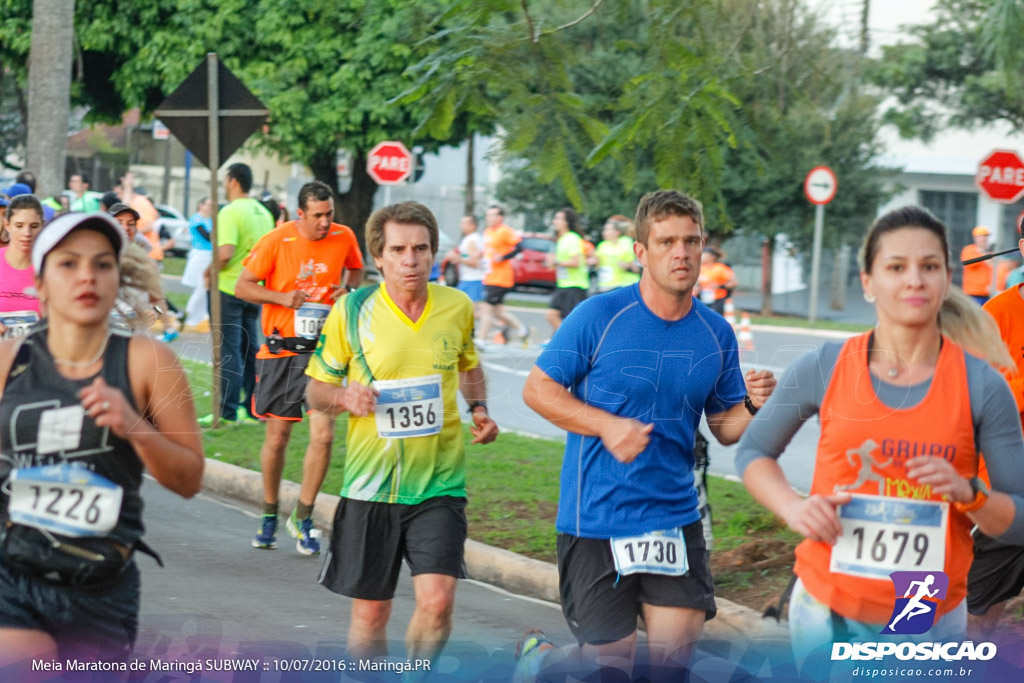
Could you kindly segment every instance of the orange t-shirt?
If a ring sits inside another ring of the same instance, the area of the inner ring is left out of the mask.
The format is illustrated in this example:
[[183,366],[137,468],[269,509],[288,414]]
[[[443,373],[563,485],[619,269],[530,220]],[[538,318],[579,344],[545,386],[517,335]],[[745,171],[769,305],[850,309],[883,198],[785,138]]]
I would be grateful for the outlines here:
[[510,288],[514,286],[514,274],[511,261],[500,261],[499,259],[511,252],[520,241],[519,237],[511,227],[503,224],[485,229],[483,235],[485,255],[490,265],[490,272],[483,278],[483,284],[501,287]]
[[[330,286],[340,284],[344,269],[353,270],[363,268],[363,262],[355,234],[349,227],[332,223],[327,236],[320,241],[310,241],[300,235],[294,220],[262,236],[242,264],[270,290],[281,292],[290,292],[298,289],[306,292],[308,304],[334,304]],[[270,336],[276,330],[281,337],[296,337],[295,323],[296,309],[265,303],[262,308],[262,324],[264,336]],[[279,358],[296,354],[286,351],[272,355],[264,343],[257,353],[257,358]]]
[[[993,272],[991,261],[983,261],[963,267],[963,289],[966,294],[974,296],[990,296]],[[975,245],[971,244],[964,247],[961,253],[961,261],[981,256],[987,253]]]
[[[932,493],[930,486],[907,479],[905,461],[924,454],[942,457],[951,463],[960,475],[969,478],[977,475],[978,465],[963,349],[945,337],[928,393],[918,405],[903,410],[885,406],[876,395],[868,367],[869,332],[849,339],[843,346],[819,410],[821,429],[811,494],[833,495],[837,489],[856,493],[942,502],[943,497]],[[832,545],[806,539],[797,546],[795,571],[811,595],[844,617],[873,624],[887,623],[894,609],[893,585],[888,577],[875,579],[830,572]],[[967,574],[973,559],[972,522],[950,505],[943,568],[950,580],[947,595],[937,608],[939,616],[953,610],[966,595]]]
[[713,293],[713,300],[710,296],[706,297],[712,301],[728,297],[728,292],[723,286],[734,278],[734,272],[727,264],[717,262],[704,266],[702,265],[698,281],[700,286],[701,292],[709,291]]
[[139,231],[151,245],[150,258],[159,261],[163,259],[164,255],[158,232],[153,224],[159,217],[159,213],[149,198],[134,193],[129,204],[133,209],[139,213],[138,226]]
[[983,307],[996,321],[1003,341],[1016,363],[1016,371],[1006,377],[1017,404],[1018,411],[1022,413],[1022,424],[1024,424],[1024,301],[1020,284],[1002,292],[988,301]]

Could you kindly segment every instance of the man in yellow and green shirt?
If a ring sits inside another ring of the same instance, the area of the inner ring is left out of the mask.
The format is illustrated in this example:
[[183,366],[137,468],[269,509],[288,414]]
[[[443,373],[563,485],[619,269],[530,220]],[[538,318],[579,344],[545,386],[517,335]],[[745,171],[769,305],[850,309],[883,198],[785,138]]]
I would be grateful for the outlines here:
[[463,577],[463,546],[466,538],[465,457],[456,393],[460,388],[470,407],[473,443],[489,443],[499,431],[487,413],[484,377],[473,341],[473,304],[463,291],[427,283],[438,244],[438,224],[425,205],[406,202],[378,209],[367,222],[367,246],[384,281],[344,296],[330,310],[306,373],[310,378],[307,396],[311,408],[331,415],[349,412],[344,480],[332,530],[331,547],[320,582],[331,590],[354,599],[347,648],[355,657],[370,658],[387,654],[386,629],[403,555],[411,568],[416,607],[406,635],[406,657],[432,659],[441,651],[450,632],[456,580]]

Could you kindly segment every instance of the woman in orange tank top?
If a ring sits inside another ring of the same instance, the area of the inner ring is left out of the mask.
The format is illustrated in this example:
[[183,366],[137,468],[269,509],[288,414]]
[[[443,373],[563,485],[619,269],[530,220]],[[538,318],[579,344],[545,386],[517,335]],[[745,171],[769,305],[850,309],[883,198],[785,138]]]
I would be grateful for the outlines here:
[[796,582],[790,606],[790,633],[797,662],[817,650],[828,666],[833,642],[962,640],[966,623],[965,592],[972,555],[971,528],[976,525],[987,534],[1024,538],[1024,523],[1015,520],[1024,485],[1010,470],[1024,451],[1019,425],[1000,426],[1004,455],[990,489],[978,477],[978,444],[989,454],[993,442],[982,439],[984,418],[972,412],[977,382],[987,382],[1000,405],[1013,400],[997,372],[940,333],[939,312],[951,286],[948,243],[944,225],[925,209],[906,207],[879,218],[869,232],[861,252],[861,277],[865,298],[876,307],[878,322],[874,330],[817,353],[823,385],[819,394],[802,405],[819,412],[821,428],[810,495],[805,497],[792,490],[776,460],[785,445],[764,446],[772,429],[790,433],[774,413],[795,398],[778,392],[764,407],[741,442],[736,464],[750,493],[806,539],[797,547]]

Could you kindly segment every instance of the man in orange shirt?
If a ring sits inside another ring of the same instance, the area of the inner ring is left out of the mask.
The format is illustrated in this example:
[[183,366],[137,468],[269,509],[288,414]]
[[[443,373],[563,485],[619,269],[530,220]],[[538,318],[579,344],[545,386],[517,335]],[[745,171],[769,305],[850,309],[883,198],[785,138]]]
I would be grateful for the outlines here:
[[[996,626],[1004,610],[1006,601],[1018,595],[1024,586],[1024,547],[1002,544],[979,532],[974,533],[974,559],[968,578],[968,636],[978,638],[988,638]],[[984,308],[996,321],[1003,341],[1016,365],[1015,370],[1006,375],[1024,425],[1024,285],[1015,285],[1000,293],[985,303]],[[1019,239],[1018,247],[1024,256],[1024,239]],[[1018,233],[1023,228],[1019,222]]]
[[505,211],[497,206],[491,206],[486,213],[486,225],[483,235],[485,257],[490,265],[490,272],[483,278],[484,292],[484,300],[481,304],[481,320],[478,340],[485,341],[491,325],[492,318],[496,318],[505,325],[505,337],[508,342],[509,331],[515,329],[524,343],[528,341],[530,330],[504,308],[503,302],[504,298],[514,285],[514,275],[511,260],[520,250],[520,238],[512,228],[504,224]]
[[[985,303],[991,295],[991,290],[993,274],[991,262],[983,261],[963,267],[963,283],[962,288],[964,292],[973,298],[981,305]],[[963,261],[981,256],[987,253],[990,230],[984,226],[977,226],[972,230],[973,243],[964,247],[959,258]]]
[[738,281],[732,268],[726,264],[719,261],[722,253],[711,247],[706,247],[702,253],[700,274],[698,280],[699,290],[698,294],[700,301],[721,315],[724,315],[725,300],[729,297],[730,292],[738,286]]
[[[363,262],[354,232],[349,227],[333,223],[333,193],[327,185],[316,180],[301,187],[298,197],[298,218],[264,235],[254,246],[237,281],[236,296],[252,303],[262,304],[262,326],[266,341],[256,354],[257,382],[253,400],[253,412],[266,421],[266,438],[260,453],[264,488],[264,509],[259,531],[251,544],[258,549],[275,547],[279,490],[286,450],[293,425],[302,420],[306,382],[305,368],[320,336],[320,330],[334,301],[346,290],[360,284]],[[297,506],[285,524],[290,535],[297,538],[298,552],[311,556],[320,553],[319,533],[312,526],[312,508],[329,464],[335,421],[324,413],[310,412],[310,435],[303,466],[303,478]]]

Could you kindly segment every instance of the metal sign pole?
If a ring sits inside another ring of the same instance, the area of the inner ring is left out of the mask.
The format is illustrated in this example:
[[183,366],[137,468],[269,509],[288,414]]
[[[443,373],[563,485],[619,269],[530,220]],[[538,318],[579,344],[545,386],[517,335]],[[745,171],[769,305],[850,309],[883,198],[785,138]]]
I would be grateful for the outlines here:
[[818,299],[819,276],[820,268],[823,226],[824,204],[816,204],[813,240],[812,262],[809,304],[809,323],[814,324],[816,320]]
[[218,172],[220,164],[219,115],[218,60],[215,53],[207,53],[208,125],[210,186],[210,194],[212,205],[212,219],[211,237],[213,257],[210,268],[210,301],[211,333],[213,349],[213,381],[212,404],[213,426],[218,426],[221,416],[222,333],[221,328],[221,300],[219,286],[219,261],[217,233],[219,201],[218,184]]

